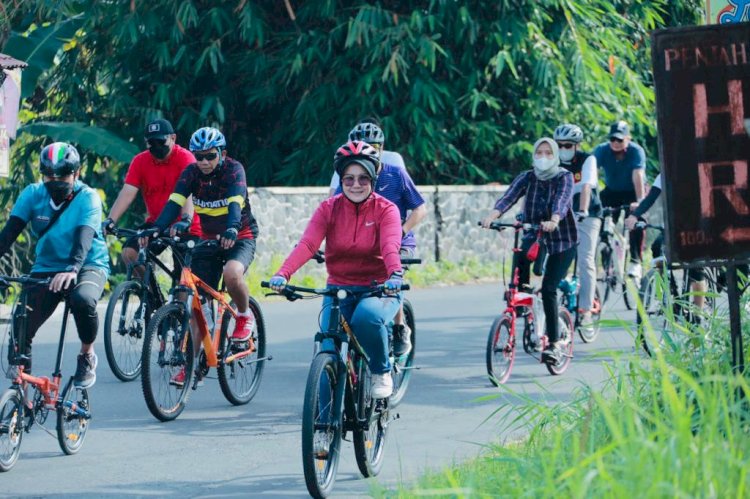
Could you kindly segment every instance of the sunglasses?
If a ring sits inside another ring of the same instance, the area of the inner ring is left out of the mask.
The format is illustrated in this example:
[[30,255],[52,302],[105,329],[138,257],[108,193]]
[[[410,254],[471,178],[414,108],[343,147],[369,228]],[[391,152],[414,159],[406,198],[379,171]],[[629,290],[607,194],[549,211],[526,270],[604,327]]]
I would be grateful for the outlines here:
[[211,161],[215,160],[218,156],[218,152],[212,152],[208,153],[195,153],[194,156],[197,162],[200,162],[204,160]]
[[562,149],[571,149],[575,147],[575,144],[571,143],[557,143],[558,147]]
[[624,141],[625,140],[614,137],[612,137],[608,140],[611,142],[619,143],[623,143]]
[[151,146],[162,146],[166,144],[167,140],[166,138],[152,138],[146,140],[147,144]]
[[366,175],[361,175],[357,176],[347,175],[342,178],[342,183],[347,187],[352,187],[356,181],[360,186],[368,186],[371,182],[371,178]]
[[76,173],[74,169],[67,167],[63,167],[56,169],[47,168],[40,171],[45,176],[52,178],[58,178],[65,177],[74,173]]

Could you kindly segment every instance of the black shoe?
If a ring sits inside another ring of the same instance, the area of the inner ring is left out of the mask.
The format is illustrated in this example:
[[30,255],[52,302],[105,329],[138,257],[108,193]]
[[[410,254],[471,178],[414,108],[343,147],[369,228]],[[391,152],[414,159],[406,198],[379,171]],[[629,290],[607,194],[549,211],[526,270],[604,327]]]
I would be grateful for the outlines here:
[[98,359],[95,353],[89,354],[79,354],[77,360],[77,368],[74,377],[74,386],[81,388],[89,388],[94,385],[96,378],[95,370],[98,363]]
[[393,325],[393,353],[395,357],[401,357],[409,353],[412,347],[410,340],[411,331],[409,327],[405,325]]
[[551,345],[542,352],[542,362],[553,364],[558,364],[560,360],[561,352],[560,350]]

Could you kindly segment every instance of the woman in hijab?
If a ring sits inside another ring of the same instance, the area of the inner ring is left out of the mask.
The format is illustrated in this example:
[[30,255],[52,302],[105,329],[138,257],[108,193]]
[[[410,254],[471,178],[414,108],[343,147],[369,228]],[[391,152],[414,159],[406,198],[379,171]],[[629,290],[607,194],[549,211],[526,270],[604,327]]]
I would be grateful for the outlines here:
[[[494,208],[481,223],[485,228],[507,211],[524,195],[525,199],[521,217],[524,223],[540,224],[543,232],[542,241],[544,249],[548,255],[543,278],[541,291],[546,323],[546,333],[550,343],[543,356],[558,362],[565,340],[559,340],[557,289],[560,280],[564,278],[575,256],[577,241],[577,232],[572,209],[573,175],[560,165],[558,146],[552,138],[543,137],[536,141],[533,150],[533,168],[520,174],[513,182],[505,193],[496,203]],[[536,234],[528,233],[524,236],[522,251],[514,254],[514,266],[519,267],[520,287],[528,289],[531,262],[526,258],[526,253],[536,238]]]

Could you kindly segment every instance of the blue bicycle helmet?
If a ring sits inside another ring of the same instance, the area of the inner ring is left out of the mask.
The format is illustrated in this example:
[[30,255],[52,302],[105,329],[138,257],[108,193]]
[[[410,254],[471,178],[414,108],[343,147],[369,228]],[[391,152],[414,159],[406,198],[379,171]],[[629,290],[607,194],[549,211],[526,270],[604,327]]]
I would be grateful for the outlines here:
[[189,150],[193,152],[198,151],[202,151],[216,148],[220,151],[226,148],[227,144],[225,137],[218,129],[211,127],[203,127],[194,132],[189,143]]

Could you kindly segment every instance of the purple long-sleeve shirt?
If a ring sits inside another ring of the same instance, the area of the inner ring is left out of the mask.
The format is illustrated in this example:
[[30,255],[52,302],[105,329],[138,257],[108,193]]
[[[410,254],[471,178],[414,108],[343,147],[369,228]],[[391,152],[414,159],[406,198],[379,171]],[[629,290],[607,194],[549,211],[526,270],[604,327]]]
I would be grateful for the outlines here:
[[526,196],[522,213],[524,222],[537,224],[543,221],[548,221],[554,213],[561,218],[558,226],[553,232],[544,232],[542,240],[546,249],[549,254],[556,254],[577,245],[577,231],[574,216],[572,210],[573,184],[573,176],[569,171],[563,170],[555,177],[547,181],[538,180],[532,169],[520,174],[512,183],[506,192],[495,204],[495,209],[503,213],[509,210],[522,196]]

